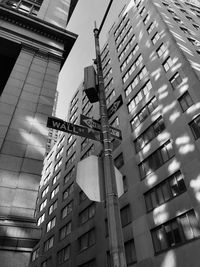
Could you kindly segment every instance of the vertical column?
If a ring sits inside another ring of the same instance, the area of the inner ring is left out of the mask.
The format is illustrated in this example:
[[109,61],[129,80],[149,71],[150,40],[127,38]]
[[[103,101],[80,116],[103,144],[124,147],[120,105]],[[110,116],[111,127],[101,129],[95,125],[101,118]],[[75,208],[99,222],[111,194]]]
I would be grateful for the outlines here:
[[[47,118],[52,112],[57,83],[58,75],[60,68],[60,61],[55,59],[47,54],[44,54],[31,48],[23,47],[8,80],[1,97],[0,102],[0,108],[2,112],[0,118],[1,143],[0,154],[0,247],[3,246],[4,251],[0,251],[0,257],[4,267],[13,266],[19,264],[25,267],[28,263],[31,249],[40,236],[38,231],[35,227],[34,218],[34,214],[38,188],[41,177],[42,165],[45,152],[48,131],[46,127]],[[27,251],[19,258],[19,251],[23,250]]]

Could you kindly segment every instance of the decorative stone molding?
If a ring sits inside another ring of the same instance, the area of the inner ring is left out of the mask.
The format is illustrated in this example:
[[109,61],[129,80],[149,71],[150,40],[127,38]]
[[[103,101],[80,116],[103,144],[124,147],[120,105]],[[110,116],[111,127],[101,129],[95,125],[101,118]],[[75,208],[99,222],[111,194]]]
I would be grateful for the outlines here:
[[[72,47],[76,40],[77,36],[77,35],[66,30],[58,27],[42,20],[36,17],[31,16],[4,6],[4,5],[0,3],[0,20],[6,21],[10,23],[18,26],[22,28],[26,29],[30,32],[31,31],[38,34],[38,35],[43,36],[55,42],[55,41],[59,43],[64,45],[64,50],[62,51],[59,49],[53,48],[58,51],[58,54],[63,54],[64,61],[67,57]],[[54,56],[58,57],[60,56],[56,55]],[[20,33],[17,34],[20,35]]]

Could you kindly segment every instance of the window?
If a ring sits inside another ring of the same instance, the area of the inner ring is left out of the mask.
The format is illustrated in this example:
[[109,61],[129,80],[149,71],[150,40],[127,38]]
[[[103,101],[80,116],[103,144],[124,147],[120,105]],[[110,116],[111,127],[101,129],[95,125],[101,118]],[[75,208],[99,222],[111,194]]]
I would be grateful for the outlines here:
[[200,26],[195,24],[193,24],[193,27],[197,30],[199,30],[200,28]]
[[112,92],[107,96],[109,97],[106,97],[106,101],[107,105],[111,102],[115,95],[115,91],[113,88]]
[[136,253],[135,249],[134,240],[132,240],[134,239],[130,240],[124,243],[126,244],[124,244],[125,252],[127,266],[131,265],[137,261],[136,257]]
[[43,221],[44,221],[45,217],[45,213],[43,213],[39,218],[37,222],[37,226],[40,226]]
[[198,115],[189,125],[191,129],[195,139],[196,139],[200,138],[200,115]]
[[111,140],[112,147],[112,151],[114,151],[121,143],[121,141],[117,139],[115,139],[115,138]]
[[42,211],[44,207],[45,207],[47,203],[47,199],[45,199],[40,205],[39,211]]
[[[70,110],[70,115],[74,113],[76,111],[77,107],[77,103],[74,103],[76,104],[72,106]],[[87,98],[87,96],[84,97]]]
[[146,25],[150,18],[150,16],[151,15],[147,14],[143,21],[144,25]]
[[55,159],[57,160],[62,154],[64,149],[64,147],[62,147],[56,155]]
[[[124,56],[133,45],[133,41],[134,42],[136,38],[134,34],[131,39],[128,42],[121,53],[120,54],[118,58],[119,58],[119,61],[121,61]],[[136,44],[131,52],[128,56],[126,60],[125,59],[126,63],[127,64],[128,64],[127,61],[127,59],[129,63],[133,55],[137,54],[136,53],[139,49],[139,48],[138,44]]]
[[167,72],[173,65],[173,60],[169,57],[164,61],[163,66],[164,70]]
[[61,139],[59,141],[57,145],[57,148],[59,148],[64,141],[65,139],[65,135],[63,135]]
[[[123,81],[124,84],[127,80],[132,74],[136,69],[142,61],[143,59],[142,55],[140,54],[137,59],[133,62],[131,66],[126,72],[122,79]],[[144,66],[143,70],[145,68]],[[122,67],[124,64],[123,62],[123,64]]]
[[179,84],[181,84],[182,80],[182,79],[179,73],[177,71],[170,80],[171,86],[172,84],[173,89],[176,89]]
[[67,245],[67,246],[59,251],[57,255],[57,260],[58,264],[61,264],[68,260],[70,257],[70,245]]
[[51,196],[51,200],[59,191],[59,185],[57,185],[55,189],[52,191]]
[[195,46],[199,48],[200,46],[200,42],[197,40],[193,38],[187,38],[188,40],[189,41]]
[[84,201],[86,198],[87,200],[87,196],[86,195],[82,190],[79,194],[79,201],[80,203]]
[[91,105],[89,101],[89,99],[83,108],[83,112],[82,110],[83,114],[86,113],[87,110],[90,106],[91,108]]
[[71,221],[69,222],[60,229],[59,234],[59,239],[62,240],[71,233],[72,228],[72,224]]
[[46,242],[45,240],[44,247],[44,252],[48,251],[49,249],[53,247],[54,240],[54,236],[50,237]]
[[[179,24],[184,24],[182,20],[176,17],[173,17],[174,21]],[[174,13],[173,13],[174,15],[176,14]]]
[[95,213],[95,205],[94,203],[88,207],[79,214],[79,218],[80,224],[82,224],[86,222],[93,217],[94,217]]
[[54,167],[54,172],[57,171],[60,166],[61,166],[62,162],[62,157],[56,164]]
[[75,167],[73,167],[66,175],[64,178],[64,183],[66,184],[72,177],[75,172]]
[[102,65],[104,62],[107,58],[109,54],[109,51],[108,50],[104,56],[103,58],[102,56]]
[[74,154],[66,161],[65,165],[65,169],[67,169],[69,166],[70,165],[74,162],[75,158],[75,151]]
[[72,183],[72,185],[71,183],[63,193],[63,200],[66,200],[69,196],[69,195],[73,193],[74,189],[74,183]]
[[30,15],[36,16],[38,12],[43,1],[43,0],[32,1],[22,0],[11,0],[13,1],[8,0],[4,0],[3,3],[8,6],[12,8],[17,9],[17,10],[27,14]]
[[131,212],[130,205],[128,205],[124,207],[120,210],[121,219],[122,227],[123,227],[130,223],[131,221]]
[[106,253],[107,267],[112,267],[112,263],[111,258],[110,251],[107,251]]
[[108,223],[108,219],[106,217],[105,222],[105,236],[108,237],[109,233]]
[[46,232],[49,232],[55,225],[56,221],[56,217],[53,218],[53,219],[49,221],[47,225]]
[[51,161],[45,170],[45,174],[46,173],[50,170],[52,166],[52,162]]
[[181,12],[187,14],[188,14],[186,10],[182,9],[180,9]]
[[155,22],[152,22],[147,29],[148,34],[150,34],[153,30],[155,26]]
[[73,98],[71,102],[71,106],[73,106],[78,100],[78,90],[77,92]]
[[[128,28],[130,24],[130,20],[127,20],[126,24],[124,26],[115,40],[116,43],[118,43],[120,39]],[[132,27],[130,27],[126,34],[127,35],[129,35],[132,30]]]
[[138,152],[147,144],[158,135],[165,129],[164,121],[162,117],[160,117],[149,127],[138,137],[136,139],[134,142],[135,147],[136,151],[137,152]]
[[35,249],[32,253],[31,260],[32,262],[36,260],[39,256],[39,248]]
[[120,28],[124,22],[127,17],[128,13],[126,13],[123,17],[121,21],[117,27],[114,33],[115,38],[116,36],[119,32]]
[[109,58],[108,60],[103,67],[102,71],[103,69],[103,73],[105,73],[107,70],[111,62],[111,60]]
[[72,212],[72,208],[73,202],[72,201],[68,203],[62,210],[61,215],[62,219],[64,219],[68,214]]
[[66,156],[67,156],[75,149],[76,143],[76,139],[75,139],[71,146],[67,149]]
[[152,85],[150,81],[148,81],[141,89],[131,100],[128,104],[128,112],[131,113],[133,112],[136,106],[149,92],[152,88]]
[[43,191],[41,196],[42,198],[46,195],[49,190],[49,186],[47,186]]
[[91,140],[87,138],[85,138],[83,142],[81,144],[81,151],[89,144]]
[[69,144],[73,139],[73,135],[70,134],[67,140],[67,144]]
[[191,34],[189,30],[188,29],[184,27],[180,27],[181,30],[186,34]]
[[112,88],[113,84],[113,78],[112,78],[105,87],[105,91],[106,93]]
[[112,68],[110,68],[107,72],[104,77],[104,81],[106,81],[109,77],[111,73],[112,75]]
[[166,45],[162,43],[158,49],[157,48],[157,53],[159,57],[163,56],[163,55],[167,50],[167,46]]
[[141,179],[144,179],[146,176],[159,168],[166,162],[171,158],[174,156],[174,152],[172,144],[169,140],[168,142],[167,142],[157,150],[149,156],[142,162],[138,165],[139,167],[139,168]]
[[94,150],[94,143],[83,155],[81,158],[81,160],[93,154]]
[[96,240],[95,235],[95,230],[93,229],[83,235],[78,239],[79,241],[79,251],[81,251],[86,249],[91,246],[95,244],[96,241],[95,238]]
[[139,12],[142,17],[146,11],[145,7],[143,7],[140,12]]
[[151,39],[153,44],[155,45],[160,38],[160,35],[157,31],[154,36],[151,38],[153,39]]
[[53,185],[57,182],[61,175],[61,171],[59,171],[55,176],[53,179],[52,184],[53,182]]
[[57,199],[49,208],[49,216],[57,207],[57,201],[58,203]]
[[186,187],[184,181],[183,174],[179,171],[178,171],[166,179],[144,194],[145,201],[147,210],[148,212],[168,201],[181,194],[186,191]]
[[131,123],[132,130],[134,131],[136,127],[138,127],[151,113],[152,112],[158,107],[158,104],[156,99],[155,97],[151,99],[149,103],[145,105],[143,109],[141,109],[141,111],[132,119],[130,123]]
[[120,153],[114,160],[114,164],[119,170],[124,164],[123,153]]
[[127,192],[128,190],[128,186],[127,177],[125,176],[123,176],[123,184],[124,192]]
[[119,118],[117,117],[109,124],[113,127],[118,128],[119,126]]
[[179,3],[175,2],[175,5],[179,7],[181,7],[181,5]]
[[156,228],[151,230],[151,233],[154,247],[155,253],[158,253],[164,250],[169,249],[176,246],[181,245],[191,240],[199,237],[200,235],[200,229],[198,224],[198,220],[194,211],[195,210],[191,210],[163,224]]
[[138,74],[140,80],[141,80],[146,76],[147,72],[147,71],[146,67],[143,67],[142,69]]
[[170,5],[164,2],[161,3],[165,6],[169,6]]
[[178,100],[183,112],[185,112],[188,108],[194,104],[192,99],[188,91],[186,91]]

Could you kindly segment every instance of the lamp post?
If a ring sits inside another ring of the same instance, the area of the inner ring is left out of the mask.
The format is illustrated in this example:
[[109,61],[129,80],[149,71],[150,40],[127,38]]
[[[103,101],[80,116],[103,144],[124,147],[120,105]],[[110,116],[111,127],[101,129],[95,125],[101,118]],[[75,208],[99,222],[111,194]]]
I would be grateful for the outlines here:
[[115,177],[114,165],[112,156],[112,152],[111,139],[109,125],[107,108],[106,101],[104,84],[102,66],[100,53],[99,36],[101,30],[104,23],[113,0],[111,0],[108,6],[101,24],[98,30],[95,23],[94,35],[96,56],[97,72],[98,82],[99,106],[101,122],[101,128],[103,139],[103,157],[104,179],[107,211],[109,236],[110,248],[111,259],[114,267],[126,267],[126,261],[124,247],[123,235],[121,223],[120,213],[116,182]]

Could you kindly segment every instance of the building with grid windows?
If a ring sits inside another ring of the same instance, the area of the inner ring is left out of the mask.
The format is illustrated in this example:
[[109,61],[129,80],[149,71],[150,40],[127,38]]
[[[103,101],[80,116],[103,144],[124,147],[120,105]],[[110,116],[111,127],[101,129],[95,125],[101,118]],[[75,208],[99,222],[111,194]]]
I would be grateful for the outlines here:
[[[119,15],[118,21],[110,29],[107,41],[101,53],[108,110],[120,96],[123,102],[114,113],[110,111],[109,120],[111,125],[122,130],[122,142],[112,139],[114,163],[123,175],[125,193],[120,197],[120,208],[124,239],[127,265],[140,267],[199,266],[200,224],[199,192],[200,188],[200,39],[200,6],[193,1],[169,0],[137,0],[129,3]],[[35,247],[32,257],[30,267],[47,266],[98,267],[103,266],[111,266],[108,239],[108,227],[105,203],[91,202],[75,183],[77,162],[91,154],[100,155],[101,145],[96,142],[73,135],[62,135],[45,160],[37,205],[37,221],[42,230],[42,237],[39,244]],[[68,116],[69,121],[78,125],[80,114],[99,120],[98,104],[90,104],[81,85],[72,99]]]
[[68,1],[48,0],[0,0],[0,69],[1,73],[0,88],[0,199],[0,265],[6,267],[18,266],[23,267],[28,266],[30,255],[33,247],[38,242],[41,232],[37,225],[34,217],[35,207],[42,168],[42,163],[45,155],[48,132],[46,126],[47,117],[52,114],[59,71],[64,63],[78,35],[65,30],[66,26],[74,8],[77,0]]

